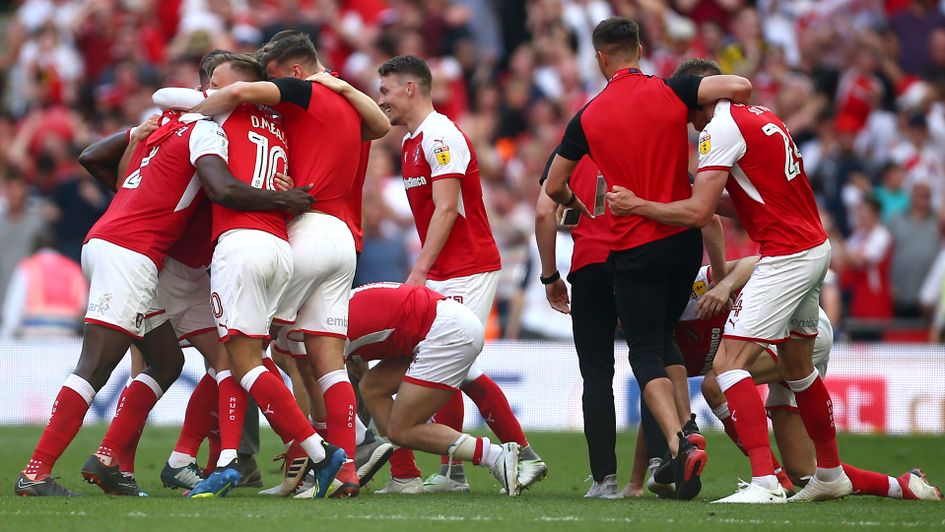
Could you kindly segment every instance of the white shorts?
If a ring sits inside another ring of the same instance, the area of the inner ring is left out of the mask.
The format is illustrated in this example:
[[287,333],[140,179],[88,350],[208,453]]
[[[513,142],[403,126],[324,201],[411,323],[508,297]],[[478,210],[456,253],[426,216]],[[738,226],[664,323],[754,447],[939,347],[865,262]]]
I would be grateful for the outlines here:
[[189,267],[171,258],[167,258],[159,275],[158,299],[162,308],[166,309],[167,317],[171,323],[182,345],[191,337],[216,331],[216,325],[213,318],[210,300],[210,278],[206,269]]
[[758,263],[748,282],[742,290],[731,310],[724,329],[723,338],[769,344],[778,344],[787,341],[791,336],[810,338],[817,336],[821,284],[829,267],[831,252],[829,240],[820,245],[792,255],[763,257]]
[[82,247],[81,265],[89,284],[88,308],[85,318],[86,323],[104,326],[123,332],[138,340],[168,320],[158,301],[158,270],[153,261],[144,255],[101,239],[92,239]]
[[211,263],[211,303],[221,341],[227,341],[232,334],[238,334],[252,338],[268,338],[270,325],[277,307],[287,288],[293,272],[292,251],[287,242],[265,231],[249,229],[235,229],[223,233],[218,239]]
[[[813,364],[822,378],[826,376],[831,351],[834,340],[833,328],[826,314],[821,309],[818,324],[818,332],[813,351]],[[789,409],[796,410],[797,406],[794,394],[785,383],[769,383],[768,388],[769,392],[765,405],[767,409]],[[771,347],[766,350],[777,360],[776,352]]]
[[418,344],[415,355],[403,378],[404,382],[437,389],[456,390],[460,387],[483,347],[484,339],[484,326],[470,309],[452,299],[438,301],[436,316],[425,339]]
[[288,288],[279,304],[274,320],[278,324],[288,324],[290,339],[301,340],[304,334],[330,336],[345,339],[347,335],[347,320],[350,294],[356,266],[356,251],[353,237],[347,225],[336,217],[317,212],[308,212],[294,219],[287,227],[294,265],[294,271]]
[[481,323],[485,324],[492,309],[499,280],[500,271],[493,271],[439,281],[427,280],[426,287],[432,290],[459,302],[471,310],[479,317]]

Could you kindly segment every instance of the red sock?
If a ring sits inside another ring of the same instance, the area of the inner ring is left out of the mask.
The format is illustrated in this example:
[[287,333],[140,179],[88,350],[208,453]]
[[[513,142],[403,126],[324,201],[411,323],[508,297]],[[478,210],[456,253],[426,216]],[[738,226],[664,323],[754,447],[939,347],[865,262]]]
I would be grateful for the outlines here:
[[115,415],[96,454],[105,457],[116,458],[119,452],[126,448],[144,425],[150,412],[163,393],[157,382],[146,373],[141,373],[126,387],[119,399]]
[[519,422],[515,416],[503,391],[488,375],[483,374],[476,379],[461,386],[463,391],[477,406],[483,418],[498,438],[503,442],[516,442],[523,448],[529,445]]
[[118,455],[118,461],[120,466],[120,470],[127,473],[134,474],[135,470],[135,463],[136,453],[140,439],[143,433],[143,427],[141,427],[129,443]]
[[274,360],[268,357],[263,357],[262,362],[266,369],[271,372],[276,376],[282,380],[282,374],[280,370]]
[[[55,463],[72,441],[81,427],[85,416],[95,392],[89,383],[77,376],[71,374],[64,385],[60,390],[54,402],[49,421],[24,472],[36,479],[40,480],[49,475]],[[76,387],[87,391],[85,397],[74,389],[72,381],[81,381],[81,385]]]
[[738,437],[745,449],[750,461],[753,477],[759,477],[775,475],[768,438],[767,420],[763,403],[754,383],[750,376],[740,380],[725,390],[724,394],[727,400],[732,419]]
[[398,448],[390,455],[390,466],[391,476],[397,478],[416,478],[421,477],[421,472],[417,466],[413,451],[406,448]]
[[[464,405],[461,392],[457,391],[451,397],[434,415],[433,420],[436,423],[448,426],[459,432],[462,432],[464,417]],[[448,457],[442,454],[441,459],[442,464],[448,463]],[[459,460],[455,460],[454,463],[463,463]]]
[[354,418],[357,411],[356,395],[344,369],[328,373],[318,380],[322,386],[325,406],[327,415],[325,437],[329,442],[342,448],[348,456],[354,457],[355,453],[356,439]]
[[182,428],[174,450],[192,456],[196,456],[202,442],[217,425],[218,399],[218,388],[215,377],[207,373],[198,383],[193,391],[186,408]]
[[297,443],[301,442],[313,435],[315,431],[300,410],[292,394],[281,380],[262,366],[258,366],[248,372],[243,378],[241,382],[244,388],[248,387],[250,393],[276,433],[285,441],[293,440]]
[[887,497],[889,492],[889,487],[888,476],[883,474],[856,468],[847,464],[842,464],[843,470],[849,478],[853,486],[854,493],[858,495],[872,495],[882,497]]
[[219,435],[219,431],[215,430],[208,435],[208,454],[207,465],[204,469],[205,475],[211,473],[215,468],[221,452],[221,441]]
[[745,449],[741,443],[736,430],[734,422],[732,420],[731,415],[725,418],[720,420],[723,426],[724,431],[730,438],[740,451],[747,456]]
[[808,389],[800,392],[794,392],[798,408],[805,427],[815,447],[818,468],[833,468],[841,466],[836,436],[836,430],[833,417],[833,407],[831,398],[820,376],[817,377]]
[[246,392],[229,372],[225,370],[217,374],[218,384],[218,410],[219,436],[221,449],[235,450],[239,448],[242,435],[243,424],[248,401]]

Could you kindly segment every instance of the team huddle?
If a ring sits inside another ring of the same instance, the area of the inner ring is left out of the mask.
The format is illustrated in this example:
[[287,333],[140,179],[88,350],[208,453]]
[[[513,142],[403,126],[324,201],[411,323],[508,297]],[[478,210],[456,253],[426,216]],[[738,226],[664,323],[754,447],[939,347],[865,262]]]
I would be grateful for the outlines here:
[[[81,265],[91,285],[81,358],[55,399],[48,425],[14,488],[22,496],[74,496],[51,476],[54,465],[79,431],[89,405],[133,344],[147,365],[126,385],[104,438],[82,467],[82,477],[112,495],[142,496],[134,475],[135,452],[150,411],[181,373],[184,344],[201,352],[208,367],[188,403],[180,436],[161,473],[162,484],[196,498],[224,496],[241,481],[238,451],[250,397],[286,446],[283,482],[261,494],[299,498],[354,497],[389,461],[391,478],[379,494],[470,491],[462,464],[468,461],[489,469],[506,495],[515,497],[545,477],[549,467],[531,446],[500,387],[476,366],[499,281],[500,259],[484,207],[477,159],[469,138],[432,105],[430,68],[417,56],[397,56],[380,66],[378,102],[326,71],[307,35],[284,30],[252,55],[215,51],[203,58],[198,89],[164,88],[152,97],[163,113],[130,130],[117,132],[85,149],[79,163],[116,194],[107,211],[86,236]],[[632,366],[644,391],[644,417],[631,483],[618,493],[615,475],[592,464],[595,482],[588,497],[641,495],[644,485],[662,497],[693,499],[709,457],[685,394],[672,394],[689,376],[704,375],[703,392],[728,433],[751,462],[753,480],[720,502],[761,503],[839,498],[853,493],[917,499],[942,499],[918,469],[895,478],[841,464],[829,397],[824,383],[833,332],[819,304],[820,287],[829,267],[830,249],[798,151],[783,123],[766,108],[746,105],[751,89],[705,60],[687,61],[670,81],[649,78],[625,61],[618,64],[629,20],[608,19],[594,41],[609,88],[577,115],[549,164],[539,211],[556,202],[584,214],[574,229],[576,246],[572,274],[589,265],[614,264],[618,275],[602,290],[614,316],[601,334],[613,365],[613,332],[618,316],[627,332]],[[595,125],[610,88],[652,82],[701,133],[699,170],[692,184],[674,177],[665,195],[616,177],[627,168],[606,160],[608,133]],[[401,160],[404,185],[422,247],[406,281],[351,287],[362,245],[361,204],[371,142],[387,135],[392,125],[405,127]],[[671,271],[687,280],[667,304],[665,326],[654,327],[652,342],[632,343],[619,275],[632,262],[611,234],[644,238],[630,248],[666,241],[698,244]],[[739,217],[763,255],[726,263],[711,226],[716,212]],[[463,392],[483,413],[497,441],[463,433]],[[541,275],[553,307],[567,312],[567,294],[557,272]],[[424,479],[414,459],[415,450],[441,455],[441,470]],[[360,402],[386,439],[360,458],[370,430],[358,414]],[[785,466],[778,462],[768,444],[767,407]],[[600,175],[608,187],[606,215],[594,206]],[[211,452],[205,468],[196,463],[204,440]],[[703,237],[712,263],[699,270]],[[754,383],[770,385],[765,406]],[[296,373],[292,394],[281,371]]]

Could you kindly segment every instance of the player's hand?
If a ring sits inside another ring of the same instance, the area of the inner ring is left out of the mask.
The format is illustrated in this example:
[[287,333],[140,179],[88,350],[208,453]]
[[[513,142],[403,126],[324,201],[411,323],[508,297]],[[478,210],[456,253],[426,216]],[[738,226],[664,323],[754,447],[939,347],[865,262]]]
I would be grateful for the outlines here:
[[347,91],[351,86],[345,81],[326,72],[318,72],[310,76],[305,80],[321,84],[334,92],[341,94]]
[[280,191],[286,191],[291,189],[295,186],[294,181],[290,176],[280,173],[276,172],[273,181],[273,185],[275,190]]
[[404,284],[414,286],[425,286],[427,279],[427,273],[416,269],[412,270]]
[[630,190],[615,184],[611,191],[606,194],[606,198],[612,212],[616,216],[625,216],[633,214],[634,209],[642,205],[643,201]]
[[730,304],[731,291],[724,285],[718,284],[703,295],[697,303],[696,308],[698,317],[704,320],[714,317],[727,310]]
[[160,115],[156,114],[152,115],[138,126],[136,128],[133,135],[133,140],[136,142],[141,142],[147,139],[151,133],[153,133],[159,126]]
[[564,207],[566,208],[570,208],[579,210],[585,216],[589,219],[594,219],[595,217],[592,213],[581,200],[580,198],[575,195],[572,204]]
[[568,292],[565,284],[563,280],[559,278],[551,284],[545,285],[546,298],[553,309],[564,314],[570,314],[570,304]]
[[636,486],[632,483],[628,483],[623,489],[621,493],[625,498],[636,498],[644,496],[644,492],[642,486]]
[[295,216],[308,212],[311,206],[315,201],[313,197],[308,192],[314,185],[307,185],[304,187],[291,189],[282,193],[285,204],[283,210]]

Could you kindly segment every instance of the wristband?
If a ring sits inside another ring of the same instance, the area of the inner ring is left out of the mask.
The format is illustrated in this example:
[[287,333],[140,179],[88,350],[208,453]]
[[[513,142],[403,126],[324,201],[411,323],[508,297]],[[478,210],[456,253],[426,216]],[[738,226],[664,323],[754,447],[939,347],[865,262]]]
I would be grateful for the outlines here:
[[544,285],[548,285],[553,283],[560,279],[560,273],[556,270],[553,274],[548,277],[545,277],[539,276],[540,283]]

